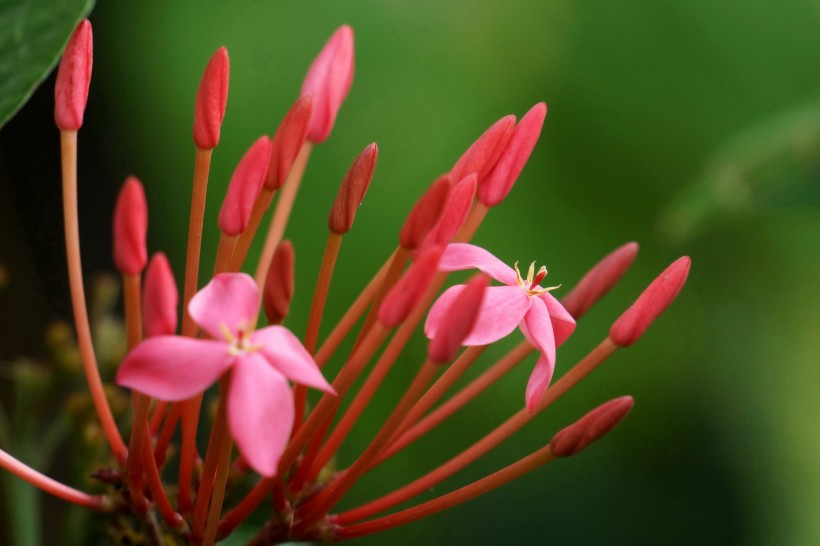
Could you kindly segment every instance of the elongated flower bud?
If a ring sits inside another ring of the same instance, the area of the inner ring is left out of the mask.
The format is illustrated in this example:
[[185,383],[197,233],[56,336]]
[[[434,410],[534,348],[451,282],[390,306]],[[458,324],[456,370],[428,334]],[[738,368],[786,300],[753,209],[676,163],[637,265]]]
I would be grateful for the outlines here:
[[453,187],[449,194],[447,202],[444,207],[436,224],[428,235],[424,245],[447,245],[462,227],[470,210],[476,192],[477,182],[477,175],[473,173],[462,180]]
[[272,149],[268,173],[265,182],[265,188],[272,190],[279,189],[285,182],[293,164],[307,137],[308,124],[311,116],[313,100],[309,95],[298,99],[288,112],[274,135],[272,142]]
[[414,250],[420,246],[440,218],[452,186],[452,179],[449,174],[437,179],[428,189],[417,202],[409,214],[400,232],[399,240],[402,247],[408,250]]
[[198,89],[195,106],[193,132],[194,141],[198,149],[207,150],[215,148],[218,144],[227,101],[230,69],[228,53],[226,47],[220,47],[209,60],[204,72]]
[[480,182],[478,190],[478,199],[487,206],[491,207],[499,204],[505,199],[527,162],[539,138],[547,112],[547,105],[543,103],[538,103],[525,114],[515,128],[508,145],[488,176]]
[[634,404],[634,399],[630,396],[624,396],[612,400],[591,411],[576,422],[557,433],[552,439],[550,443],[553,454],[557,457],[567,457],[577,454],[589,445],[609,432],[629,413]]
[[114,257],[115,265],[120,272],[126,275],[139,275],[147,264],[147,253],[146,240],[148,220],[146,200],[142,184],[136,177],[131,176],[127,178],[120,192],[115,206],[113,226]]
[[294,278],[295,256],[294,250],[290,241],[284,240],[278,246],[273,256],[266,279],[263,294],[264,309],[269,324],[279,324],[287,317],[290,303],[294,293]]
[[78,24],[69,40],[60,62],[55,87],[55,122],[59,129],[66,131],[76,131],[82,126],[88,95],[92,70],[93,52],[93,43],[92,28],[89,20],[85,19]]
[[428,357],[433,363],[443,364],[451,362],[455,357],[466,338],[470,333],[475,325],[488,283],[488,278],[483,275],[477,275],[468,282],[445,313],[435,334],[429,344],[428,349]]
[[270,139],[265,135],[255,141],[240,160],[231,178],[218,218],[218,224],[221,231],[226,235],[235,236],[245,231],[249,222],[254,203],[259,195],[266,177],[270,159],[272,147]]
[[151,257],[146,273],[143,294],[143,319],[145,336],[150,337],[175,334],[177,326],[178,291],[171,267],[165,254],[158,252]]
[[431,246],[422,250],[419,257],[396,283],[386,296],[378,312],[378,320],[386,327],[393,328],[402,323],[415,307],[435,277],[439,261],[444,250],[443,246]]
[[561,301],[565,308],[573,317],[577,319],[584,315],[589,308],[600,299],[616,284],[629,268],[637,255],[639,248],[638,244],[634,242],[625,244],[613,251],[597,263],[593,268],[588,271],[576,285]]
[[690,267],[691,261],[689,257],[685,256],[675,261],[654,280],[641,294],[637,299],[615,322],[611,327],[609,337],[619,346],[626,347],[635,343],[652,323],[661,315],[677,296],[686,281]]
[[339,110],[351,86],[354,66],[354,49],[353,30],[345,24],[334,33],[314,61],[308,71],[301,90],[301,95],[313,97],[313,107],[308,132],[308,140],[314,143],[320,143],[328,137],[332,129]]
[[378,146],[372,142],[356,159],[350,168],[342,182],[328,218],[328,225],[331,231],[338,234],[343,234],[350,230],[357,211],[368,189],[375,170],[378,154]]
[[450,172],[454,180],[460,180],[469,175],[475,173],[480,181],[486,177],[498,161],[510,141],[515,127],[516,117],[513,115],[509,115],[496,122],[479,137],[458,160]]

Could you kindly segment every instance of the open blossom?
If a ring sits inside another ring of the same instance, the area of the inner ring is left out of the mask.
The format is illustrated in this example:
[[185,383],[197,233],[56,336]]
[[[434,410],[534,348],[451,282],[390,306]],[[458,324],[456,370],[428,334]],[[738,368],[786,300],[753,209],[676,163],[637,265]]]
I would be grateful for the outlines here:
[[[536,274],[532,264],[527,279],[522,278],[517,266],[513,270],[486,250],[471,244],[456,243],[448,246],[439,263],[440,271],[454,271],[476,268],[505,285],[488,288],[475,326],[463,343],[468,346],[487,345],[507,336],[518,326],[524,335],[541,353],[529,380],[525,396],[527,408],[531,410],[537,404],[550,382],[555,367],[556,347],[562,344],[575,329],[575,321],[558,300],[548,293],[553,288],[543,288],[538,284],[546,277],[547,271],[543,265]],[[442,294],[430,310],[425,326],[425,334],[432,338],[440,326],[443,315],[463,289],[463,284],[450,288]]]
[[148,339],[132,351],[123,362],[117,375],[117,383],[137,390],[160,400],[175,401],[187,399],[203,391],[224,373],[231,371],[227,406],[229,427],[239,449],[252,468],[264,476],[275,475],[279,458],[289,437],[294,417],[292,395],[287,379],[328,392],[334,392],[300,341],[285,327],[271,326],[255,331],[251,329],[259,310],[260,296],[258,288],[250,276],[243,274],[222,274],[217,276],[190,300],[189,311],[193,319],[212,339],[196,339],[177,336],[160,336]]

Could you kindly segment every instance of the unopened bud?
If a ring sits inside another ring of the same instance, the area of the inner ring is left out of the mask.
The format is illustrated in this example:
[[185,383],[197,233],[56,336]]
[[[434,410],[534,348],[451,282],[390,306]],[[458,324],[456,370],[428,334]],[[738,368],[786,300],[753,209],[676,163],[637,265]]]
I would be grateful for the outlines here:
[[126,275],[137,275],[141,273],[147,262],[147,253],[146,240],[148,221],[147,206],[143,186],[136,177],[131,176],[127,178],[120,192],[115,206],[113,226],[114,260],[117,270]]
[[455,357],[463,343],[475,325],[488,283],[488,278],[483,275],[475,275],[462,289],[449,308],[444,314],[435,333],[428,346],[428,356],[433,363],[444,364],[452,361]]
[[239,162],[231,178],[218,218],[218,224],[221,231],[227,236],[235,236],[245,231],[248,225],[254,204],[261,191],[266,176],[272,149],[271,142],[267,136],[262,136],[249,148]]
[[145,336],[150,337],[175,334],[177,326],[178,291],[171,267],[165,254],[160,252],[153,255],[149,263],[146,273],[143,294],[143,319]]
[[93,58],[93,43],[92,28],[88,19],[84,19],[78,25],[69,39],[60,62],[56,79],[55,90],[55,122],[60,130],[69,131],[76,131],[82,126],[88,95],[92,70]]
[[552,439],[550,443],[553,454],[557,457],[567,457],[577,454],[589,445],[609,432],[629,413],[634,404],[634,399],[630,396],[624,396],[612,400],[591,411],[576,422],[557,433]]
[[279,189],[285,182],[293,164],[307,137],[308,124],[310,120],[313,100],[309,95],[298,99],[288,112],[274,135],[272,142],[272,150],[268,172],[265,182],[265,188],[272,190]]
[[633,241],[621,246],[606,256],[587,272],[570,292],[560,301],[570,314],[577,319],[584,315],[588,309],[604,296],[620,279],[630,267],[638,253],[639,245]]
[[287,317],[290,303],[294,293],[294,272],[295,254],[291,241],[285,240],[278,245],[271,262],[266,278],[263,295],[264,308],[269,324],[279,324]]
[[687,278],[691,262],[690,257],[684,256],[674,262],[642,292],[638,298],[615,322],[611,328],[609,336],[616,345],[624,347],[634,344],[643,334],[646,330],[665,310],[674,300],[683,286]]
[[547,105],[543,103],[538,103],[524,115],[515,128],[511,138],[505,150],[487,177],[481,181],[478,190],[478,199],[485,205],[489,207],[495,206],[505,199],[527,162],[539,138],[547,112]]
[[460,180],[471,174],[476,174],[480,182],[486,177],[498,161],[510,141],[515,127],[516,117],[512,115],[508,115],[496,122],[479,137],[458,160],[450,172],[454,180]]
[[432,282],[437,272],[438,264],[444,250],[443,246],[430,246],[421,250],[418,257],[387,294],[378,312],[378,321],[388,328],[394,328],[403,322],[416,306]]
[[459,182],[451,189],[446,203],[435,226],[429,232],[424,245],[445,245],[449,243],[462,227],[470,211],[476,191],[477,181],[477,176],[474,172]]
[[406,219],[399,236],[400,245],[406,250],[414,250],[420,246],[439,219],[446,203],[453,182],[449,175],[443,175],[434,182],[416,203]]
[[338,234],[344,234],[351,229],[357,211],[368,189],[375,170],[378,154],[378,146],[372,142],[356,159],[350,168],[342,182],[328,218],[328,225],[331,231]]
[[193,137],[197,148],[204,150],[211,150],[218,145],[227,102],[230,69],[228,53],[226,47],[220,47],[209,60],[204,72],[198,89],[195,106],[193,132]]
[[353,30],[345,24],[333,34],[312,64],[308,71],[301,90],[301,95],[313,97],[313,105],[307,138],[310,142],[319,143],[323,141],[329,136],[340,108],[350,88],[353,76],[354,56]]

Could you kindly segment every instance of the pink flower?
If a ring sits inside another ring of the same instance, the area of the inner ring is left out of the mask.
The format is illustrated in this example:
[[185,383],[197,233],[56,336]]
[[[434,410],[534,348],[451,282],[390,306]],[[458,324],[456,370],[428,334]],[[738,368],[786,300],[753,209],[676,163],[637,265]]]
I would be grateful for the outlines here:
[[[456,243],[448,246],[439,263],[439,271],[453,271],[476,268],[505,285],[492,287],[486,290],[476,325],[464,341],[464,345],[477,346],[490,344],[506,336],[518,327],[529,341],[542,353],[529,379],[525,396],[527,408],[532,410],[548,387],[554,371],[557,347],[565,341],[575,328],[575,321],[558,300],[548,293],[556,287],[542,288],[539,284],[547,274],[547,269],[542,266],[536,274],[534,264],[530,266],[527,278],[522,278],[517,266],[513,269],[482,248],[470,244]],[[448,308],[464,288],[464,284],[447,289],[432,306],[425,324],[425,334],[431,338],[435,335]]]
[[245,274],[219,274],[191,299],[189,306],[190,317],[214,339],[196,339],[178,336],[160,336],[148,339],[134,349],[124,360],[117,374],[117,383],[165,401],[175,401],[187,399],[203,391],[224,373],[231,372],[227,403],[227,416],[230,429],[240,451],[253,469],[265,476],[275,475],[279,459],[289,438],[294,417],[292,394],[287,379],[328,392],[334,392],[300,341],[286,327],[270,326],[257,331],[250,330],[259,311],[260,301],[259,290],[252,278]]

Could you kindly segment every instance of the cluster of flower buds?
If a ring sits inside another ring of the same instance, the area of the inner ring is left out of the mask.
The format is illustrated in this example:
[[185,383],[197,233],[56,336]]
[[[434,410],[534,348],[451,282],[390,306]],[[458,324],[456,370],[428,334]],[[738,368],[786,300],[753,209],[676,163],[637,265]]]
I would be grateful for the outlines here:
[[[233,532],[266,498],[273,498],[274,514],[252,543],[271,544],[289,540],[341,540],[371,534],[430,515],[490,491],[559,458],[574,455],[611,430],[631,409],[632,397],[610,400],[558,433],[543,448],[490,475],[437,498],[397,512],[389,511],[470,465],[536,417],[621,348],[632,345],[676,297],[687,277],[690,259],[681,257],[659,276],[615,322],[601,343],[553,382],[558,347],[567,341],[579,320],[625,273],[637,255],[638,244],[627,243],[601,260],[559,301],[545,283],[548,269],[531,264],[525,275],[469,241],[491,209],[502,202],[515,184],[539,138],[548,108],[540,102],[519,120],[508,115],[491,126],[418,200],[400,230],[398,245],[320,344],[319,334],[338,254],[374,175],[379,150],[375,143],[364,148],[344,177],[328,218],[328,238],[312,298],[307,328],[301,340],[285,326],[294,293],[294,247],[282,237],[313,147],[328,139],[353,78],[353,31],[346,25],[333,34],[308,71],[300,95],[272,137],[258,137],[236,166],[219,213],[220,240],[212,278],[200,289],[199,266],[205,200],[212,153],[218,144],[228,96],[229,57],[224,47],[217,50],[205,69],[197,95],[193,126],[196,157],[181,308],[182,322],[178,326],[179,293],[166,256],[158,252],[148,261],[146,238],[148,213],[142,185],[132,176],[125,182],[114,213],[114,262],[122,274],[128,353],[117,372],[116,384],[132,389],[133,417],[127,445],[109,408],[94,355],[84,295],[78,238],[76,153],[91,73],[91,26],[83,20],[69,41],[57,78],[55,118],[61,133],[67,257],[78,344],[93,400],[118,468],[107,473],[120,486],[96,496],[56,482],[0,451],[0,466],[65,500],[97,510],[123,512],[148,523],[160,515],[165,527],[145,524],[145,532],[174,534],[176,543],[211,544]],[[445,421],[533,353],[538,354],[518,412],[457,455],[417,479],[362,506],[335,509],[361,477]],[[428,354],[388,417],[355,461],[335,461],[339,449],[422,321],[429,343]],[[488,346],[519,329],[524,339],[467,385],[453,392],[457,380],[478,360]],[[205,452],[196,440],[205,390],[218,383],[218,402]],[[242,272],[250,245],[275,202],[254,276]],[[450,271],[479,269],[467,283],[442,290]],[[223,506],[228,489],[247,492],[234,506]],[[321,370],[332,360],[340,370],[328,381]],[[306,388],[322,393],[311,409],[307,405]],[[344,340],[355,335],[349,355],[338,351]],[[177,428],[181,429],[179,449],[170,450]],[[257,327],[263,309],[269,325]],[[175,474],[174,484],[162,478]]]

